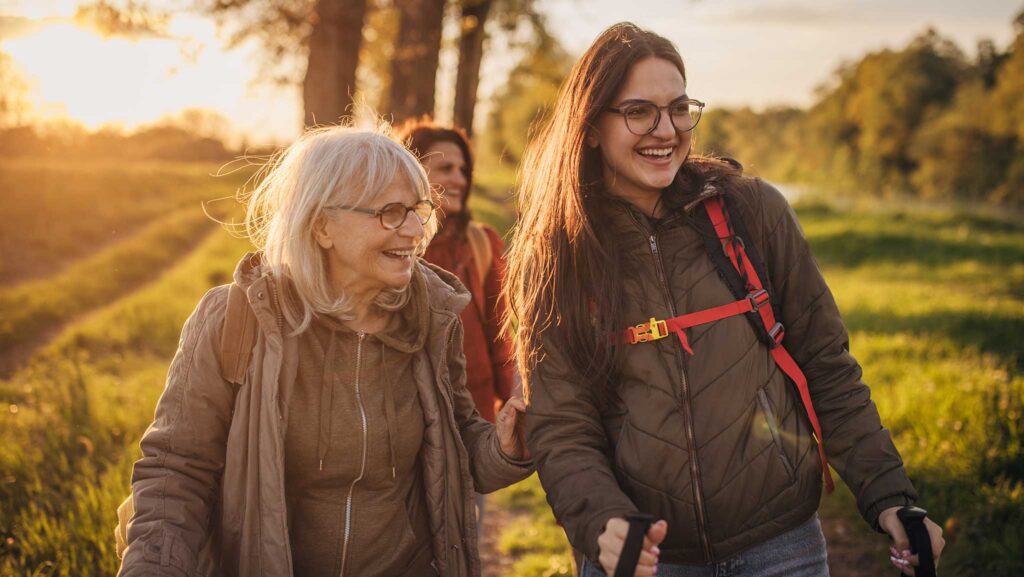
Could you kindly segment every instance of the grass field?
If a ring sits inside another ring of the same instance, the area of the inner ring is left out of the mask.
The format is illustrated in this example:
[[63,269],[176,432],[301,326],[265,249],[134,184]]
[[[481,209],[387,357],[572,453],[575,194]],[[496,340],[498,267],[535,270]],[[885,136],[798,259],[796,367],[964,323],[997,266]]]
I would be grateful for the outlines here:
[[[951,537],[943,575],[1024,575],[1024,540],[1024,373],[1020,344],[1024,339],[1024,224],[965,211],[857,206],[840,209],[812,201],[799,207],[800,218],[850,328],[853,353],[860,359],[884,419],[894,435],[927,508],[946,524]],[[112,533],[117,503],[127,494],[131,462],[138,457],[137,441],[149,421],[184,319],[208,286],[226,282],[246,243],[219,231],[179,246],[150,275],[123,282],[118,292],[93,300],[56,322],[73,321],[0,385],[0,575],[112,575],[116,569]],[[534,477],[496,496],[498,506],[526,511],[532,516],[505,529],[500,546],[504,553],[518,557],[510,575],[569,575],[569,553]],[[67,280],[86,259],[102,259],[140,239],[166,215],[201,198],[229,196],[237,184],[215,179],[195,185],[195,176],[209,169],[181,166],[189,191],[163,190],[178,199],[144,217],[135,214],[126,220],[144,222],[131,237],[62,262],[58,274],[10,284],[0,295],[30,287],[39,302],[77,299]],[[473,205],[481,217],[504,229],[510,222],[500,182],[485,182]],[[90,193],[75,190],[74,171],[64,168],[40,180],[63,183],[80,207],[89,207]],[[842,488],[827,500],[823,515],[851,515],[854,510]],[[12,182],[7,166],[0,166],[0,183]],[[91,203],[101,204],[94,182]],[[30,243],[31,238],[10,234],[17,242]]]

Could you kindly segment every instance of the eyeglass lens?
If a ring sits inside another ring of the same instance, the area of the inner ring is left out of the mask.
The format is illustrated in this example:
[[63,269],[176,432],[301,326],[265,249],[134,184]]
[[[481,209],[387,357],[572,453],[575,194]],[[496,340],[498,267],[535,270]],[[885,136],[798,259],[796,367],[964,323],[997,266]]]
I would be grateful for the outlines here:
[[432,204],[426,201],[421,201],[410,207],[408,207],[401,203],[391,203],[384,206],[380,211],[380,218],[382,226],[391,229],[397,229],[403,225],[409,212],[414,212],[422,225],[427,223],[434,209]]
[[[623,111],[627,126],[630,132],[639,135],[646,135],[653,131],[660,120],[660,110],[654,103],[638,103],[628,107]],[[669,107],[668,109],[672,125],[678,131],[687,131],[692,129],[696,124],[701,114],[701,107],[689,102],[680,102]]]

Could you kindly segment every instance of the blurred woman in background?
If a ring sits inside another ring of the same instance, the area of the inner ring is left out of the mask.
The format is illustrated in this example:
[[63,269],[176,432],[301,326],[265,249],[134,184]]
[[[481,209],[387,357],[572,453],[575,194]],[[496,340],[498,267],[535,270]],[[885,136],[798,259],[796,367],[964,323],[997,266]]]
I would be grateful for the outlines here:
[[[482,417],[493,422],[496,414],[513,393],[515,368],[511,358],[512,346],[500,328],[505,312],[502,284],[505,269],[504,243],[495,229],[473,219],[468,204],[473,181],[474,159],[468,137],[461,129],[441,126],[426,117],[408,122],[397,130],[397,138],[420,158],[432,187],[439,196],[438,231],[425,252],[424,260],[454,273],[471,292],[471,303],[460,313],[465,332],[464,347],[466,361],[467,387]],[[477,496],[478,528],[482,526],[486,500],[482,494]]]

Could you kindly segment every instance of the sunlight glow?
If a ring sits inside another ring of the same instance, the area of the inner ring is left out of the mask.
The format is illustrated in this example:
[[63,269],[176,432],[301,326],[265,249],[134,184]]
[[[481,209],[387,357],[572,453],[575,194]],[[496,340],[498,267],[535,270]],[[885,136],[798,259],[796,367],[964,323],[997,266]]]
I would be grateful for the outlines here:
[[[298,133],[301,119],[297,89],[254,84],[253,74],[259,52],[252,44],[226,53],[222,48],[213,23],[206,19],[187,15],[173,18],[167,38],[103,38],[68,21],[51,24],[29,34],[0,42],[0,49],[11,55],[32,86],[35,111],[41,117],[68,116],[93,129],[106,124],[118,124],[130,128],[153,121],[186,108],[197,107],[212,109],[226,116],[239,131],[258,141],[290,139]],[[75,11],[73,2],[41,3],[31,15],[39,17],[67,16]]]

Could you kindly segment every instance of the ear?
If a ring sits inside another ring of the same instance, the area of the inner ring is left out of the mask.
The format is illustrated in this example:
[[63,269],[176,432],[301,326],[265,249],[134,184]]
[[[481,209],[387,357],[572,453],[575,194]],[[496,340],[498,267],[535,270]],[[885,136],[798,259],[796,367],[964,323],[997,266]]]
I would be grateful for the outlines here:
[[327,217],[322,213],[317,216],[313,223],[313,234],[315,239],[319,246],[325,250],[333,247],[333,240],[327,231]]
[[597,129],[593,128],[587,132],[585,139],[586,145],[593,149],[598,148],[599,144],[598,135],[596,130]]

